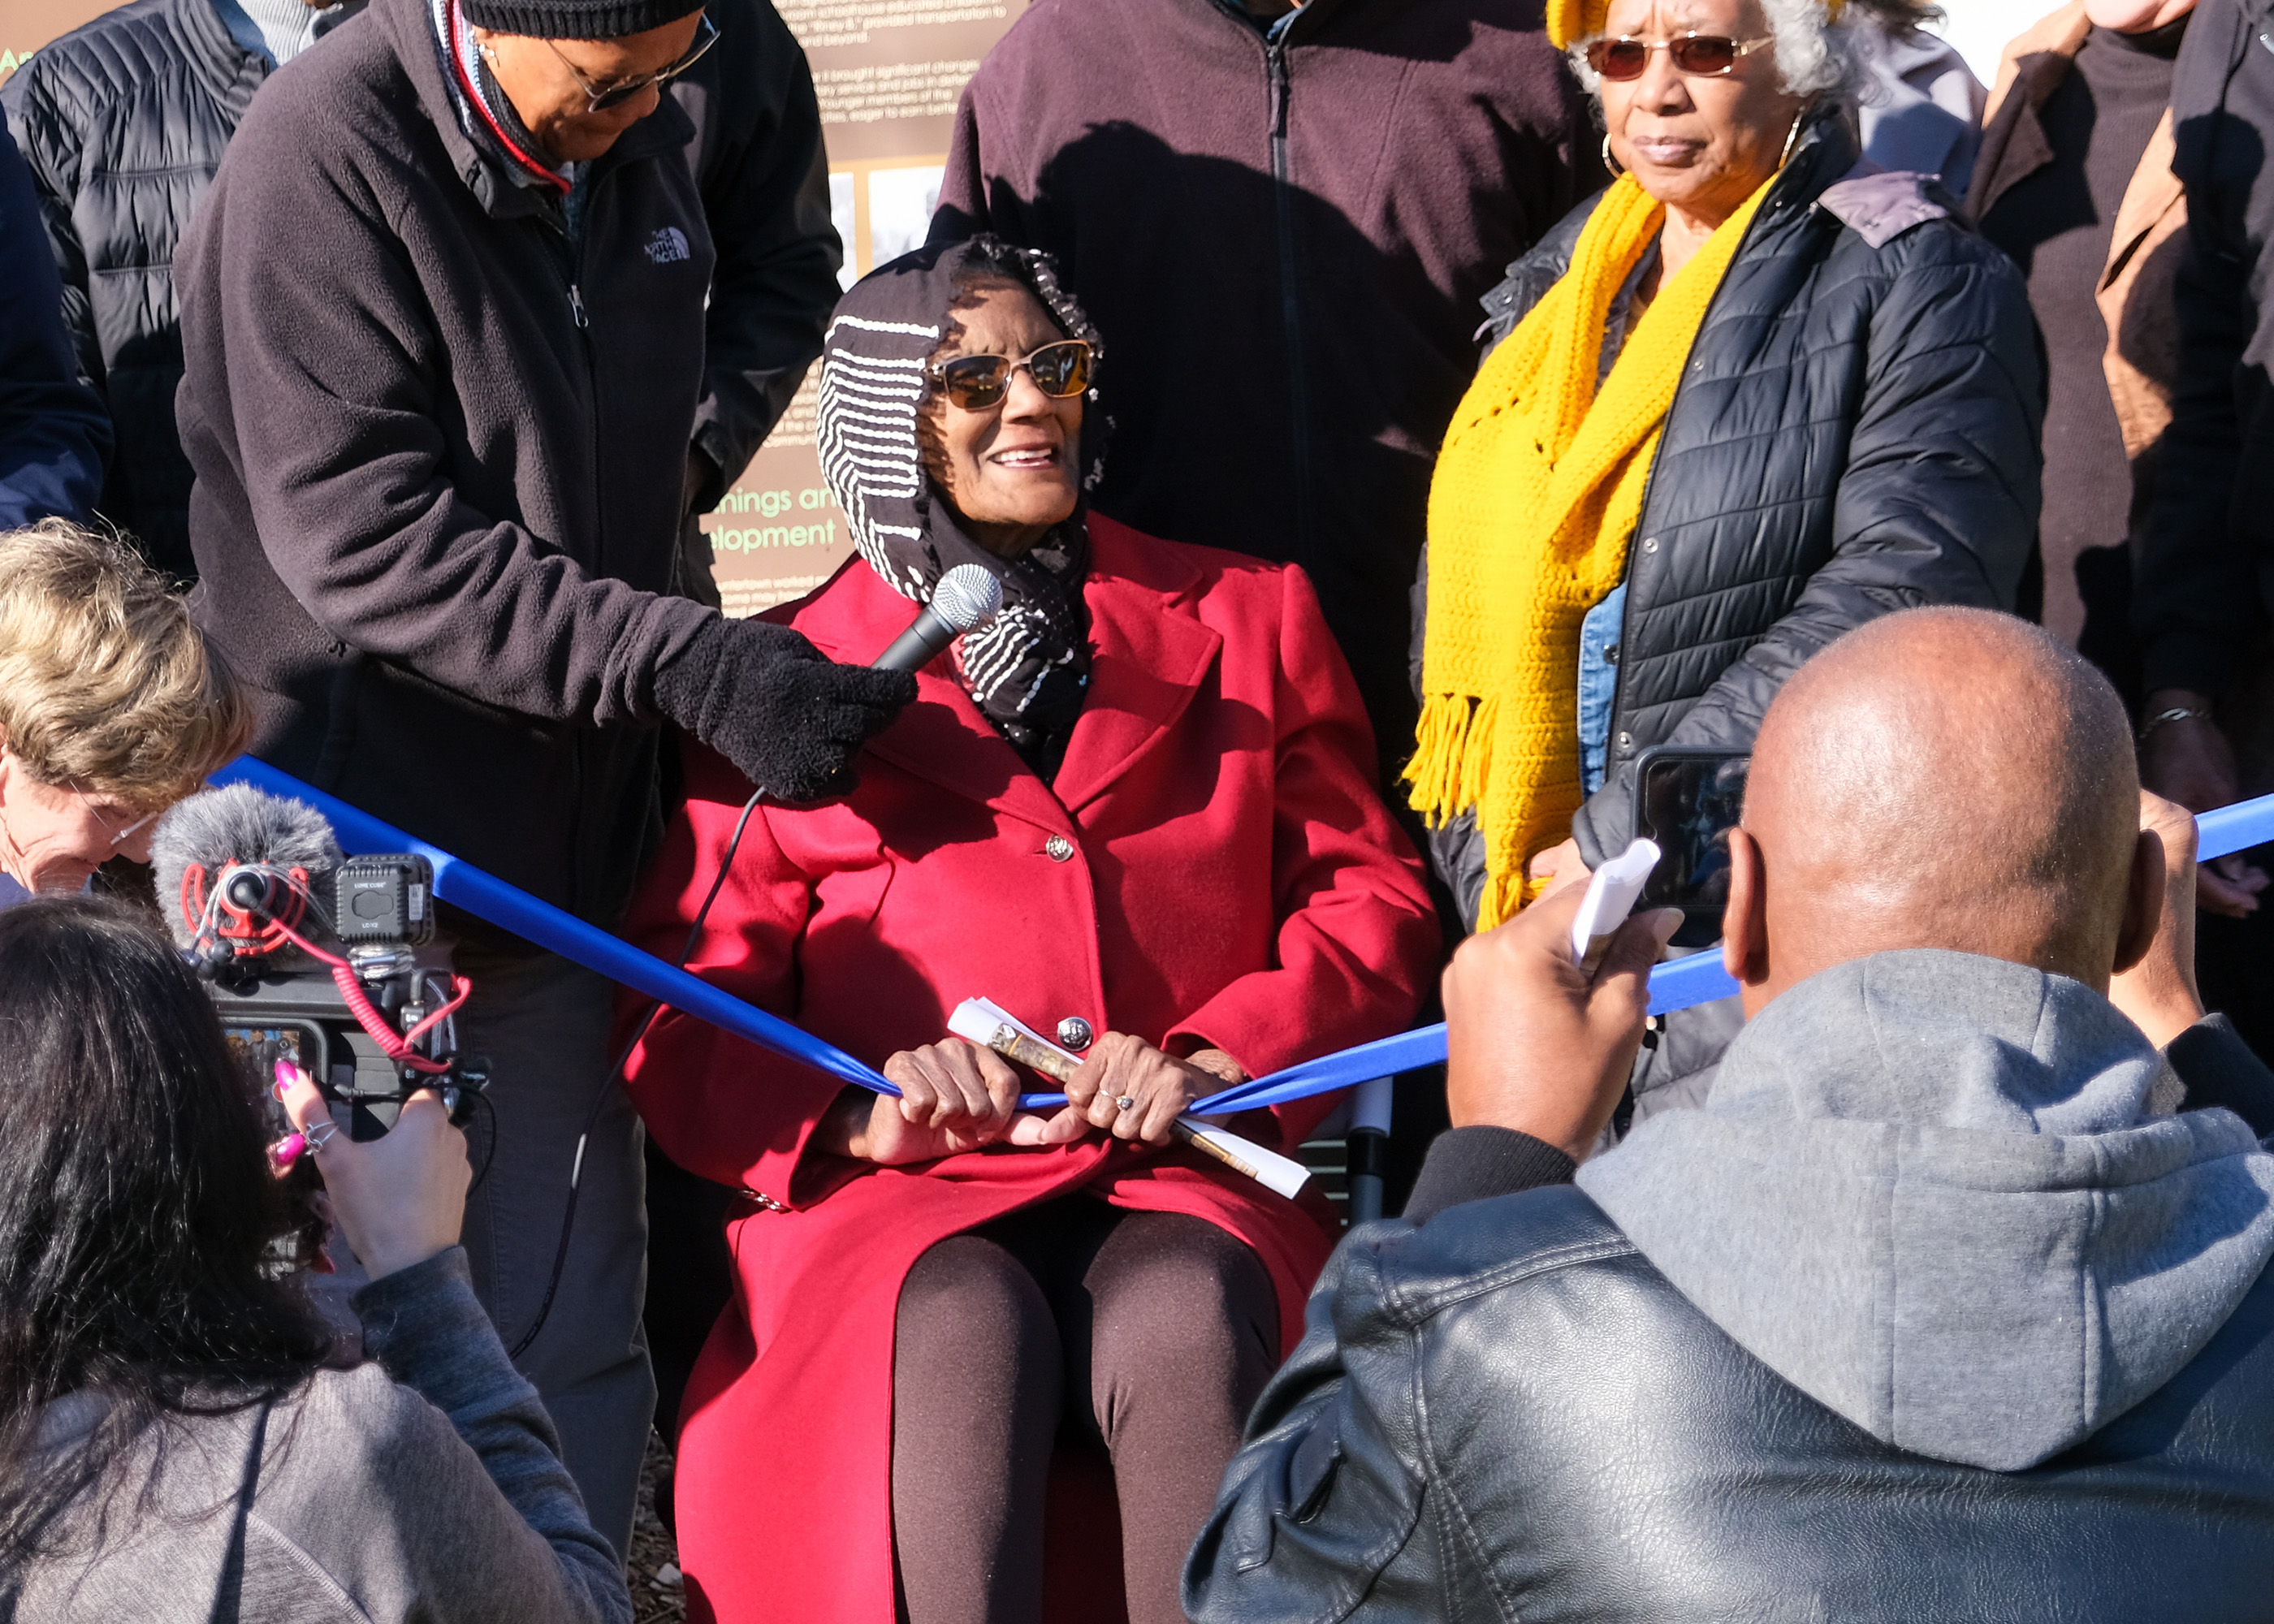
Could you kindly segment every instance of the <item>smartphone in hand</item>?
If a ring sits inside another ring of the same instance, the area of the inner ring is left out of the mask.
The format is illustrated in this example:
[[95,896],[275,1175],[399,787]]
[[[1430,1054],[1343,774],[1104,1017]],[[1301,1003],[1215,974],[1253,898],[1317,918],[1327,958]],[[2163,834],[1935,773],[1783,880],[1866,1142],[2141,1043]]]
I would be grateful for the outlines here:
[[1679,747],[1658,747],[1645,752],[1637,763],[1634,836],[1654,842],[1662,854],[1636,906],[1638,909],[1680,907],[1685,922],[1671,941],[1675,947],[1703,948],[1719,938],[1729,884],[1728,831],[1740,819],[1750,760],[1749,752]]

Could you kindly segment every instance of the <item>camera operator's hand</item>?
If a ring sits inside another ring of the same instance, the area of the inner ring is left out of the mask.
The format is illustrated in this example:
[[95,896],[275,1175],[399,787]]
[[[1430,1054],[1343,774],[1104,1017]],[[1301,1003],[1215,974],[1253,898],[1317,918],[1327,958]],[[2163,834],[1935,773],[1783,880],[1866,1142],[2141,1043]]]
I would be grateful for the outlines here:
[[287,1061],[275,1067],[280,1097],[295,1125],[307,1139],[341,1229],[373,1281],[423,1261],[458,1244],[471,1174],[464,1140],[434,1091],[422,1088],[404,1103],[394,1128],[379,1139],[358,1143],[333,1126],[328,1103],[308,1076]]
[[1570,961],[1570,934],[1585,890],[1569,886],[1526,909],[1513,921],[1463,943],[1442,977],[1442,990],[1448,1026],[1448,1106],[1454,1126],[1493,1125],[1525,1132],[1583,1160],[1620,1100],[1639,1043],[1648,1005],[1647,981],[1651,966],[1683,917],[1677,908],[1632,916],[1617,930],[1592,979]]
[[751,782],[783,801],[808,801],[847,792],[854,784],[851,762],[862,743],[883,730],[915,695],[913,675],[832,662],[794,629],[756,620],[710,620],[684,650],[655,672],[654,703],[666,716],[732,763]]

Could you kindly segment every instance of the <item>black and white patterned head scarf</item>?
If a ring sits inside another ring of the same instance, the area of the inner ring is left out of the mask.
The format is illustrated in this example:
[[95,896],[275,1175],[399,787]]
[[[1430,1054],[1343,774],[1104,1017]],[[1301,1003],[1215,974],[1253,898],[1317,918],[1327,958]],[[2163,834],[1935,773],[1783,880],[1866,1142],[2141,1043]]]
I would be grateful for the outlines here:
[[[825,478],[863,560],[887,583],[909,599],[924,604],[945,570],[967,563],[981,564],[1002,582],[1005,608],[992,623],[958,640],[953,651],[961,681],[979,709],[1046,780],[1053,777],[1086,695],[1089,667],[1088,619],[1081,591],[1089,555],[1081,509],[1015,561],[1003,560],[972,542],[924,471],[918,420],[929,387],[923,370],[955,327],[951,307],[975,281],[1006,280],[1029,288],[1068,335],[1087,340],[1103,355],[1099,335],[1059,285],[1049,256],[982,236],[964,243],[929,246],[877,268],[843,296],[828,328],[822,361],[816,435]],[[1099,481],[1109,422],[1098,412],[1092,387],[1077,454],[1079,489],[1085,498]]]

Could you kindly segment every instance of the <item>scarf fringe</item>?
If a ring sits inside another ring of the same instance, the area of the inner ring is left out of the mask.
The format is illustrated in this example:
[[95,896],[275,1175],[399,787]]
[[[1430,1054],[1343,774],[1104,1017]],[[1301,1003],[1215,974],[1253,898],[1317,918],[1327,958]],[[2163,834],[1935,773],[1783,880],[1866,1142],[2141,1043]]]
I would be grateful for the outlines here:
[[1476,929],[1480,933],[1495,928],[1513,917],[1544,891],[1546,883],[1531,881],[1520,869],[1513,873],[1488,873],[1480,900]]
[[1417,726],[1417,751],[1400,776],[1412,786],[1407,802],[1434,829],[1479,805],[1490,778],[1494,744],[1499,724],[1499,701],[1449,693],[1426,696]]

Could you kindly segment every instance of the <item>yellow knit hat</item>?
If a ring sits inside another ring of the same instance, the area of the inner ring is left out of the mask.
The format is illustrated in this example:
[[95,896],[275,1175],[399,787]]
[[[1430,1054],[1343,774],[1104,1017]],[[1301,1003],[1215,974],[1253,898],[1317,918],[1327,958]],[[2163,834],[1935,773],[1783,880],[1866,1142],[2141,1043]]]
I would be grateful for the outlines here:
[[[1559,50],[1568,50],[1577,42],[1597,36],[1606,31],[1609,0],[1547,0],[1546,24],[1550,41]],[[1837,21],[1844,9],[1845,0],[1825,0],[1827,20]]]

